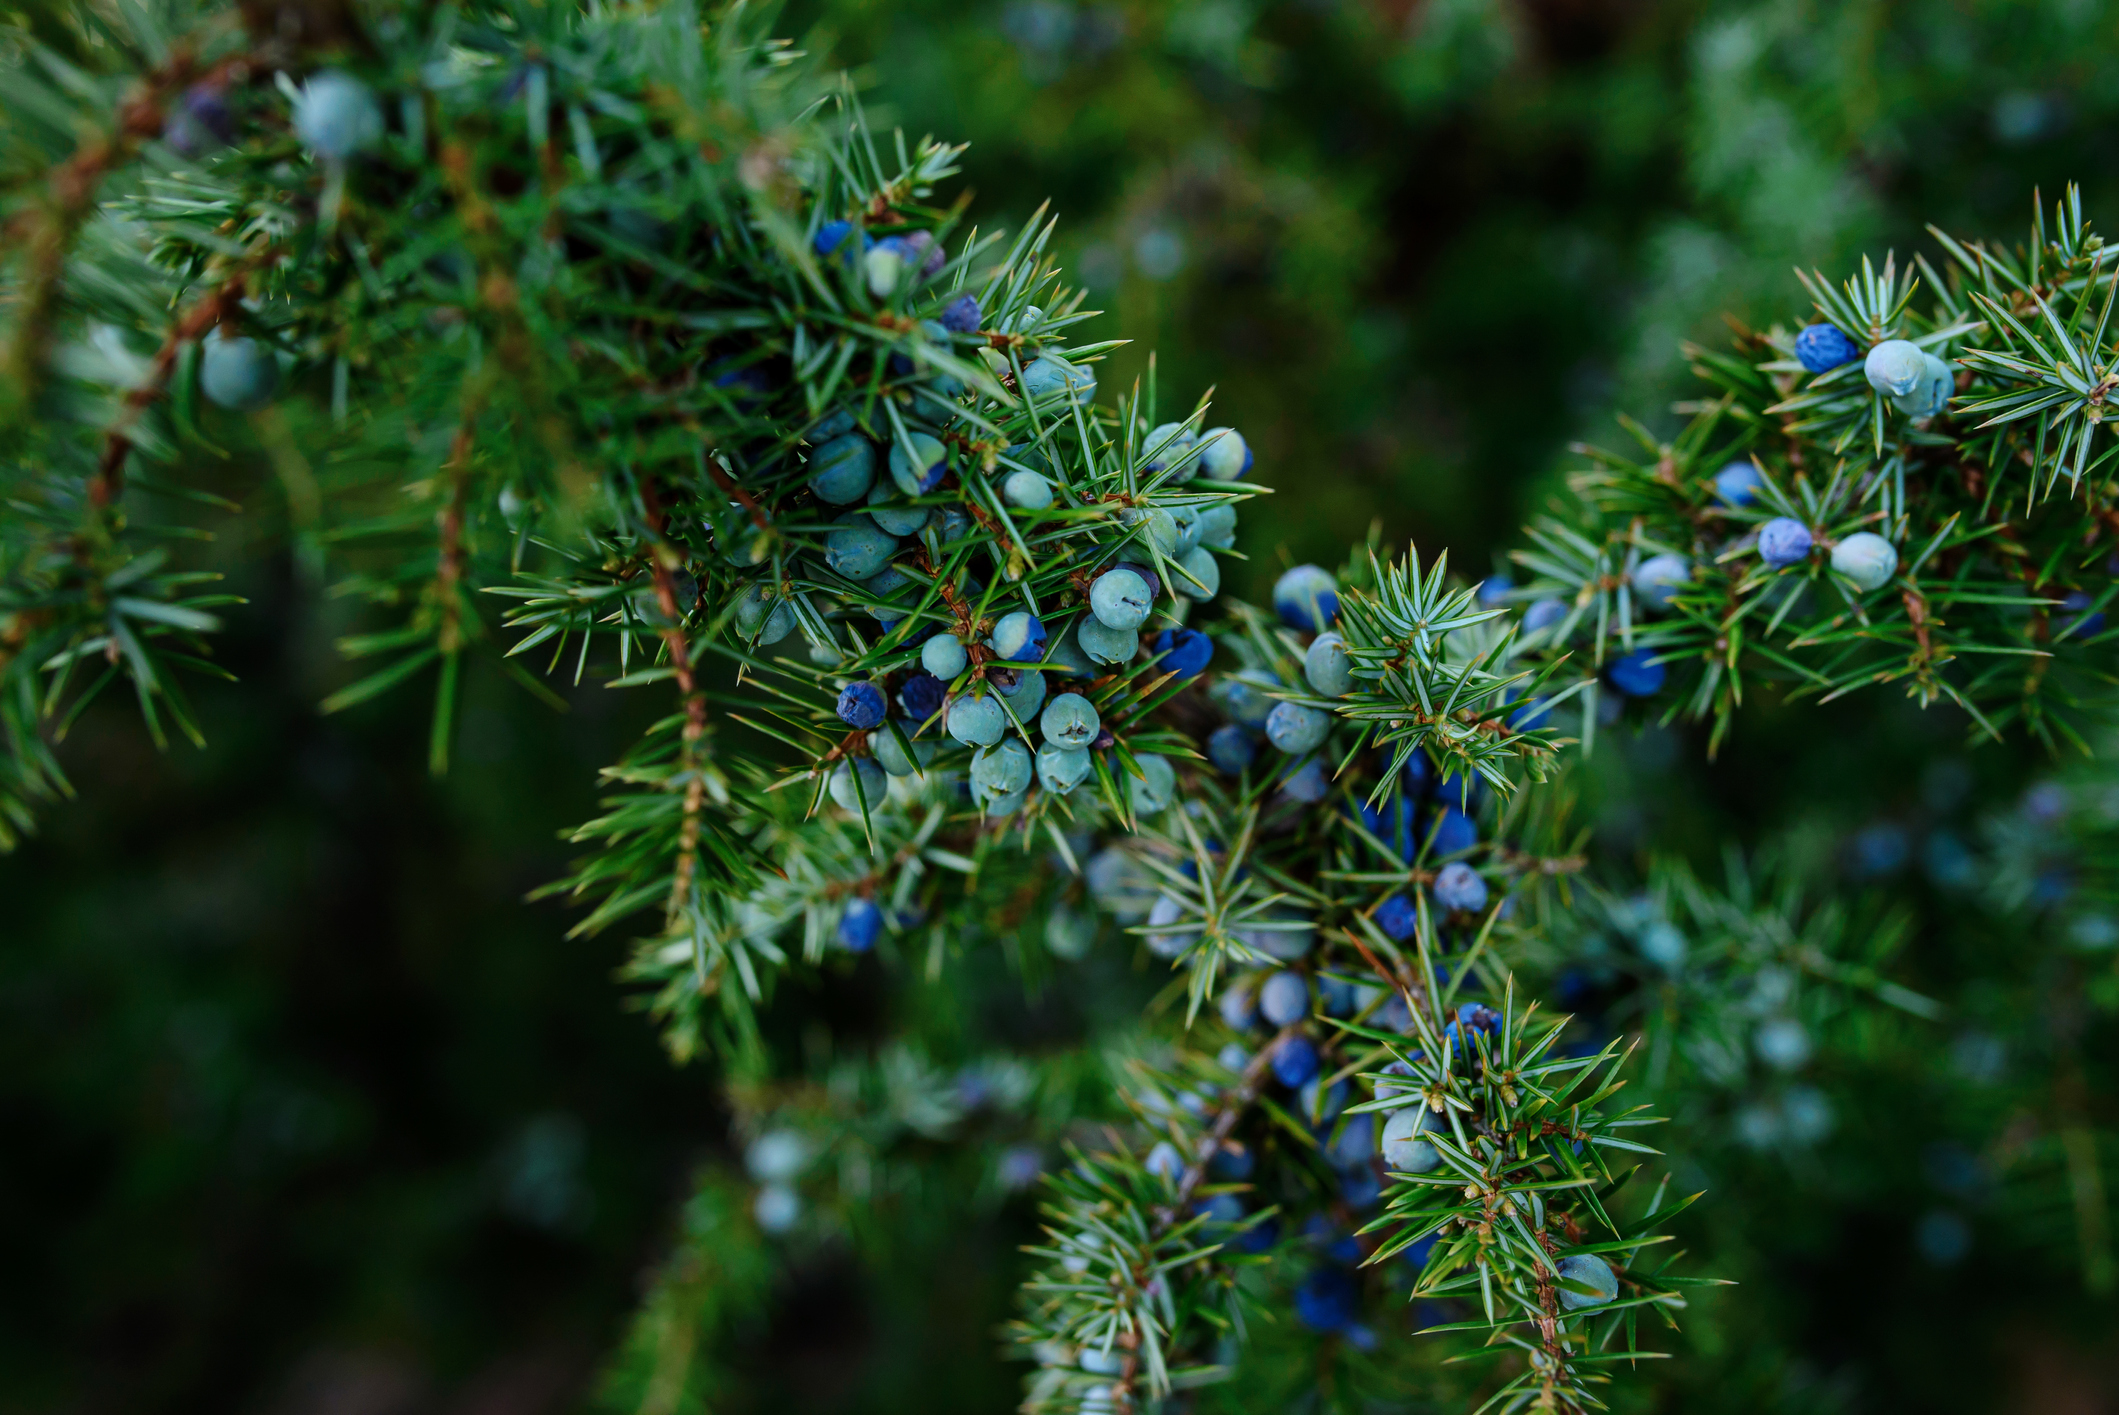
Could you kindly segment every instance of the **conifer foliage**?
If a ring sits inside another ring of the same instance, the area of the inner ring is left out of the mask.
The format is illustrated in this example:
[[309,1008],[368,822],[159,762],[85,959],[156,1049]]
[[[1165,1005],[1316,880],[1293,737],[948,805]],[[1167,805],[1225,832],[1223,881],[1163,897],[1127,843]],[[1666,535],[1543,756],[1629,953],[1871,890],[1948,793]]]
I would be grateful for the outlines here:
[[[668,1396],[655,1333],[705,1321],[763,1280],[762,1242],[885,1191],[907,1137],[964,1145],[979,1110],[1004,1183],[1022,1185],[1057,1151],[1009,1345],[1029,1363],[1030,1410],[1158,1409],[1231,1375],[1268,1308],[1355,1350],[1407,1339],[1406,1301],[1463,1354],[1492,1358],[1491,1408],[1591,1409],[1657,1350],[1705,1275],[1672,1254],[1668,1224],[1694,1200],[1657,1167],[1656,1116],[1628,1096],[1629,1048],[1593,1038],[1515,981],[1524,959],[1611,926],[1625,903],[1590,885],[1552,773],[1614,726],[1685,714],[1729,733],[1755,684],[1827,697],[1879,682],[1963,706],[1985,730],[2076,741],[2106,630],[2114,264],[2070,192],[2017,251],[1937,236],[1947,261],[1812,281],[1815,315],[1694,356],[1707,388],[1676,440],[1590,456],[1573,503],[1530,529],[1521,585],[1453,580],[1445,559],[1370,547],[1282,575],[1266,608],[1222,596],[1240,521],[1271,501],[1242,433],[1155,387],[1101,388],[1082,296],[1045,255],[1052,225],[981,234],[948,190],[957,149],[870,131],[850,90],[741,9],[535,6],[83,10],[104,66],[34,43],[11,80],[0,669],[0,829],[12,843],[67,789],[56,741],[98,693],[129,690],[156,738],[207,731],[185,696],[229,601],[185,562],[187,474],[241,419],[284,469],[295,535],[382,624],[340,645],[364,672],[324,705],[340,711],[388,691],[433,695],[432,766],[446,769],[466,661],[490,662],[532,690],[593,678],[652,697],[661,715],[604,778],[602,813],[574,830],[579,931],[639,930],[628,967],[678,1059],[709,1054],[755,1082],[759,1019],[780,977],[868,955],[929,976],[987,945],[1033,970],[1091,949],[1146,950],[1172,983],[1093,1085],[1040,1057],[996,1056],[969,1097],[907,1047],[852,1066],[798,1105],[763,1084],[738,1085],[754,1189],[709,1180],[687,1214],[708,1266],[673,1264],[627,1348]],[[1784,971],[1848,1008],[1933,1009],[1885,976],[1892,936],[1683,877],[1656,885],[1722,953],[1690,978],[1706,1017]]]

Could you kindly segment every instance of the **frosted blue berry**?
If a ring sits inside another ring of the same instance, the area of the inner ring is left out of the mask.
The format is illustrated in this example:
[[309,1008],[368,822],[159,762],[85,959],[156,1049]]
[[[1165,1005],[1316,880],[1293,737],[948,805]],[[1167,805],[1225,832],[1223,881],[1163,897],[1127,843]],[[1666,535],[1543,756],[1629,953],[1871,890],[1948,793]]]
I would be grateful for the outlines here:
[[1294,1296],[1294,1308],[1299,1321],[1314,1330],[1327,1333],[1344,1332],[1356,1324],[1359,1314],[1359,1292],[1352,1278],[1339,1267],[1320,1267],[1309,1273],[1297,1287]]
[[1892,398],[1893,403],[1899,410],[1916,419],[1932,417],[1945,409],[1954,390],[1954,376],[1948,365],[1937,356],[1923,352],[1923,376],[1912,392]]
[[1618,1279],[1604,1259],[1594,1254],[1574,1254],[1561,1258],[1556,1267],[1560,1281],[1558,1295],[1562,1307],[1568,1310],[1580,1310],[1604,1305],[1615,1299],[1618,1291]]
[[1048,510],[1054,503],[1054,493],[1048,480],[1035,471],[1020,470],[1009,474],[1002,484],[1002,496],[1010,506],[1025,510]]
[[1048,742],[1037,753],[1036,765],[1038,780],[1049,791],[1059,795],[1068,794],[1088,778],[1093,769],[1092,757],[1086,749],[1064,747]]
[[851,222],[843,220],[832,220],[823,224],[812,238],[812,247],[819,256],[827,256],[836,251],[852,232],[854,228]]
[[1742,507],[1754,504],[1764,478],[1755,462],[1747,458],[1730,462],[1717,472],[1713,480],[1716,495],[1723,505],[1730,507]]
[[1523,620],[1524,633],[1538,633],[1559,624],[1567,617],[1568,607],[1564,601],[1556,598],[1542,598],[1532,603],[1525,612]]
[[966,746],[989,746],[1000,741],[1007,727],[1007,716],[994,696],[961,696],[949,707],[945,721],[945,728],[951,737]]
[[[1237,1031],[1247,1030],[1256,1019],[1256,988],[1255,977],[1232,979],[1224,989],[1218,1003],[1219,1012],[1225,1023]],[[1241,1070],[1241,1065],[1232,1069]]]
[[1238,518],[1236,507],[1232,504],[1223,502],[1200,508],[1198,515],[1198,543],[1200,547],[1225,549],[1233,547]]
[[872,901],[864,898],[856,898],[849,902],[842,914],[836,932],[839,944],[851,952],[862,953],[872,950],[880,937],[884,927],[883,911]]
[[910,743],[910,750],[897,732],[880,729],[869,737],[869,748],[874,759],[889,775],[899,777],[910,776],[921,770],[934,756],[936,749],[935,743],[928,741]]
[[1192,677],[1203,671],[1211,661],[1214,649],[1212,639],[1203,632],[1187,628],[1175,628],[1162,630],[1151,643],[1151,651],[1160,657],[1159,667],[1162,671],[1174,673],[1181,677]]
[[1290,755],[1302,755],[1314,750],[1322,744],[1329,731],[1332,716],[1325,711],[1290,702],[1282,702],[1275,705],[1267,718],[1265,730],[1268,739],[1275,748]]
[[1813,374],[1820,374],[1841,366],[1860,356],[1860,350],[1844,331],[1829,323],[1819,323],[1806,326],[1795,338],[1795,354],[1804,369]]
[[931,492],[939,484],[946,469],[946,449],[940,441],[927,433],[916,432],[893,443],[888,460],[891,477],[904,495],[915,496]]
[[1178,530],[1176,553],[1181,557],[1190,553],[1199,547],[1201,530],[1200,507],[1191,505],[1171,507],[1171,513]]
[[867,516],[885,533],[900,537],[914,535],[928,523],[932,508],[899,503],[897,488],[892,480],[878,478],[866,494]]
[[1054,698],[1044,707],[1040,720],[1040,729],[1045,739],[1060,746],[1086,748],[1096,737],[1101,724],[1097,709],[1087,698],[1075,693],[1064,693]]
[[1418,1137],[1435,1127],[1433,1112],[1423,1103],[1390,1113],[1383,1130],[1381,1146],[1386,1169],[1401,1173],[1426,1173],[1440,1165],[1440,1155],[1432,1144]]
[[1283,1039],[1274,1050],[1270,1064],[1276,1078],[1281,1084],[1290,1088],[1298,1088],[1318,1074],[1320,1064],[1318,1052],[1309,1039],[1300,1035],[1292,1035]]
[[885,533],[866,515],[856,513],[845,518],[825,538],[826,564],[834,572],[850,580],[865,580],[879,572],[898,547],[898,539]]
[[1667,677],[1667,666],[1658,660],[1653,650],[1639,649],[1614,660],[1607,668],[1606,675],[1612,687],[1625,696],[1641,698],[1653,696],[1662,689]]
[[271,402],[279,381],[279,367],[270,349],[258,340],[216,333],[202,342],[198,376],[200,390],[212,403],[238,412],[256,411]]
[[1123,511],[1119,518],[1121,524],[1129,528],[1139,528],[1141,533],[1157,552],[1166,557],[1175,556],[1180,534],[1175,518],[1168,509],[1160,507],[1134,507]]
[[906,717],[916,723],[923,723],[941,710],[946,699],[946,685],[937,677],[920,670],[909,676],[898,692],[898,701]]
[[1243,437],[1233,428],[1221,427],[1204,430],[1200,435],[1198,459],[1202,473],[1208,478],[1219,481],[1238,481],[1254,466],[1253,454]]
[[1682,588],[1690,582],[1690,563],[1684,556],[1673,553],[1663,553],[1642,561],[1634,570],[1631,578],[1635,598],[1645,608],[1651,610],[1665,610]]
[[1204,602],[1212,599],[1218,594],[1221,584],[1221,573],[1218,559],[1205,547],[1196,547],[1181,554],[1176,560],[1173,575],[1173,587],[1178,594],[1196,602]]
[[786,601],[773,594],[770,588],[762,583],[751,587],[737,603],[735,621],[738,632],[745,638],[761,646],[778,642],[796,627],[795,615]]
[[1058,398],[1071,397],[1074,402],[1086,404],[1093,398],[1096,388],[1096,378],[1089,369],[1069,363],[1053,355],[1046,355],[1027,365],[1022,373],[1021,390],[1035,404]]
[[1197,438],[1181,423],[1165,423],[1155,427],[1142,439],[1143,468],[1150,472],[1161,472],[1174,467],[1183,475],[1196,463],[1195,449],[1197,445]]
[[1145,816],[1156,815],[1168,808],[1174,798],[1176,785],[1175,773],[1167,758],[1159,755],[1143,754],[1134,758],[1142,775],[1128,779],[1129,800],[1136,815]]
[[1428,846],[1431,854],[1438,857],[1455,855],[1472,848],[1478,840],[1476,823],[1464,812],[1452,806],[1439,811],[1429,836]]
[[1352,690],[1354,682],[1351,672],[1352,665],[1342,637],[1333,631],[1317,635],[1305,652],[1304,673],[1311,687],[1322,696],[1337,697]]
[[1778,517],[1765,523],[1759,532],[1758,547],[1762,559],[1770,566],[1783,568],[1797,564],[1808,558],[1813,545],[1812,533],[1802,522],[1790,517]]
[[344,161],[380,140],[384,126],[383,114],[367,85],[350,75],[331,69],[313,75],[303,86],[293,106],[293,128],[297,138],[317,156],[334,161]]
[[875,457],[872,445],[865,438],[848,434],[826,442],[811,454],[809,486],[820,499],[832,505],[850,505],[866,497],[875,481]]
[[979,330],[982,320],[982,313],[979,301],[974,295],[965,294],[950,302],[944,309],[939,322],[950,332],[960,334],[972,334]]
[[1105,625],[1092,614],[1081,618],[1075,623],[1074,636],[1083,652],[1096,663],[1115,665],[1131,661],[1138,652],[1139,635],[1134,629],[1115,629]]
[[759,1189],[752,1203],[752,1216],[762,1232],[776,1234],[787,1232],[799,1221],[802,1209],[801,1196],[794,1190],[781,1184],[767,1184]]
[[1277,579],[1273,592],[1273,604],[1282,621],[1297,630],[1322,631],[1338,616],[1339,599],[1336,581],[1328,572],[1315,565],[1301,565],[1288,570]]
[[1250,765],[1256,757],[1256,742],[1246,730],[1233,724],[1226,724],[1216,729],[1207,737],[1206,749],[1210,762],[1220,771],[1229,776],[1240,776]]
[[1166,891],[1158,897],[1148,915],[1146,943],[1151,953],[1158,957],[1171,960],[1181,957],[1199,939],[1198,927],[1183,925],[1188,912],[1182,901]]
[[1308,1014],[1310,1005],[1308,986],[1301,975],[1284,971],[1275,974],[1267,980],[1259,994],[1259,1011],[1270,1025],[1280,1027],[1290,1025]]
[[1417,906],[1405,896],[1393,894],[1378,905],[1373,915],[1374,923],[1392,940],[1401,942],[1413,935],[1417,928]]
[[1011,817],[1018,813],[1026,803],[1028,792],[1026,787],[1024,790],[993,798],[986,803],[984,813],[987,818],[999,820]]
[[1491,609],[1503,607],[1507,602],[1507,598],[1514,588],[1513,580],[1507,575],[1497,574],[1488,577],[1477,585],[1476,596],[1477,602],[1482,608]]
[[1323,799],[1330,791],[1330,779],[1321,762],[1313,759],[1304,763],[1283,782],[1281,790],[1291,799],[1304,804],[1315,804]]
[[968,667],[968,653],[960,641],[953,633],[941,632],[930,637],[922,646],[921,662],[926,671],[945,681],[953,679]]
[[1032,758],[1028,747],[1018,738],[1010,737],[995,745],[980,750],[974,754],[969,774],[977,800],[982,804],[999,797],[1013,794],[1027,787],[1032,777]]
[[1888,540],[1872,532],[1853,533],[1839,541],[1832,551],[1830,559],[1832,568],[1852,581],[1863,592],[1873,591],[1888,582],[1895,573],[1898,562],[1897,552]]
[[1448,911],[1478,912],[1486,907],[1489,893],[1487,883],[1471,866],[1460,861],[1445,865],[1438,873],[1432,885],[1437,905]]
[[1275,676],[1263,670],[1247,669],[1218,679],[1209,690],[1209,695],[1234,722],[1249,728],[1260,729],[1276,702],[1266,694],[1283,686]]
[[1871,349],[1865,360],[1864,373],[1871,386],[1886,397],[1899,397],[1913,392],[1919,385],[1926,372],[1922,351],[1908,340],[1883,341]]
[[1106,627],[1118,630],[1136,630],[1145,623],[1152,609],[1152,599],[1146,582],[1131,569],[1122,567],[1106,571],[1093,582],[1090,594],[1090,607],[1096,619]]
[[842,721],[854,729],[865,730],[880,726],[887,713],[887,702],[882,691],[872,683],[856,682],[843,689],[837,701],[837,714]]
[[1027,723],[1037,718],[1046,697],[1047,687],[1044,673],[1039,670],[995,670],[989,675],[996,690],[1004,700],[1004,706],[1018,722]]
[[1041,657],[1047,642],[1047,632],[1039,619],[1026,611],[1014,611],[1001,617],[996,623],[986,642],[1001,659],[1008,661],[1035,660]]
[[881,767],[867,757],[839,763],[829,779],[829,790],[832,800],[843,809],[856,814],[861,812],[864,798],[871,813],[880,807],[885,798],[888,777]]
[[1070,624],[1049,647],[1043,661],[1052,672],[1067,676],[1092,677],[1096,674],[1096,664],[1081,647],[1077,632],[1080,622],[1088,621],[1091,617],[1082,615],[1082,619]]

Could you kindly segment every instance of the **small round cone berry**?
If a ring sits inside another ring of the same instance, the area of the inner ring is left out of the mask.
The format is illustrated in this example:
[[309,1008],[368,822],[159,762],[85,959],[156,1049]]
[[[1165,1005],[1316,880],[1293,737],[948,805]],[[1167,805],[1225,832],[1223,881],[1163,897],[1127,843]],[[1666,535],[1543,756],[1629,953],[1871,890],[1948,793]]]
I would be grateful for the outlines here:
[[945,730],[957,741],[968,746],[989,746],[1000,741],[1007,727],[1007,716],[994,696],[967,696],[957,698],[946,711]]
[[1876,590],[1889,582],[1897,569],[1898,555],[1891,543],[1880,535],[1864,531],[1847,536],[1836,544],[1830,556],[1832,569],[1846,577],[1864,592]]
[[1313,565],[1301,565],[1288,570],[1276,581],[1273,592],[1273,606],[1283,622],[1296,629],[1316,632],[1326,629],[1339,613],[1338,589],[1334,578],[1320,567]]
[[1691,581],[1691,567],[1686,557],[1673,553],[1662,553],[1644,560],[1633,571],[1631,581],[1635,597],[1647,610],[1660,611],[1667,608],[1678,593]]
[[1259,1012],[1271,1026],[1286,1027],[1309,1014],[1310,1008],[1309,989],[1302,975],[1285,971],[1275,974],[1266,981],[1259,994]]
[[880,725],[887,714],[887,701],[881,689],[871,682],[856,682],[843,689],[838,697],[836,711],[839,718],[849,726],[861,730],[871,729]]
[[1097,710],[1086,697],[1074,693],[1065,693],[1054,698],[1045,705],[1040,720],[1040,729],[1046,741],[1065,747],[1085,748],[1095,740],[1101,724]]
[[1778,517],[1765,523],[1760,530],[1757,544],[1762,559],[1769,566],[1784,568],[1800,563],[1809,557],[1814,543],[1811,531],[1800,521],[1790,517]]
[[921,664],[927,672],[945,681],[952,680],[968,667],[968,654],[960,640],[953,633],[941,632],[930,637],[921,648]]
[[214,404],[237,412],[257,411],[271,403],[279,382],[279,367],[270,349],[259,340],[216,333],[202,342],[198,376],[200,391]]
[[1864,362],[1864,372],[1868,381],[1876,391],[1888,397],[1899,397],[1913,392],[1925,374],[1926,370],[1922,351],[1909,341],[1893,339],[1881,342],[1871,349]]
[[1240,776],[1255,760],[1257,748],[1254,738],[1244,729],[1233,724],[1225,724],[1210,734],[1206,745],[1208,757],[1216,769],[1229,776]]
[[882,910],[872,901],[864,898],[856,898],[848,903],[842,915],[836,931],[837,941],[850,952],[864,953],[872,950],[883,932],[884,922]]
[[1644,698],[1652,696],[1661,690],[1667,678],[1667,667],[1657,660],[1653,651],[1643,649],[1627,654],[1612,662],[1606,670],[1606,676],[1612,687],[1626,696]]
[[1484,909],[1488,901],[1489,893],[1486,881],[1469,865],[1460,861],[1445,865],[1437,874],[1433,887],[1437,905],[1448,911],[1477,912]]
[[1763,477],[1756,463],[1748,458],[1729,463],[1716,473],[1713,482],[1717,498],[1725,506],[1734,508],[1752,505],[1763,482]]
[[1558,1296],[1563,1309],[1573,1311],[1602,1306],[1614,1300],[1618,1291],[1617,1277],[1604,1259],[1594,1254],[1572,1254],[1560,1259],[1556,1267],[1559,1279]]
[[1847,334],[1836,326],[1828,323],[1819,323],[1806,326],[1795,338],[1795,354],[1804,369],[1813,374],[1822,374],[1860,357],[1860,349]]
[[1304,658],[1304,674],[1311,687],[1322,696],[1337,697],[1351,691],[1354,682],[1351,671],[1352,664],[1342,637],[1333,631],[1317,635],[1306,651]]
[[1115,568],[1100,575],[1090,587],[1090,608],[1096,619],[1106,627],[1117,630],[1137,630],[1149,617],[1153,603],[1149,587],[1140,575],[1127,568]]
[[1182,627],[1160,631],[1152,642],[1151,651],[1160,657],[1159,667],[1164,671],[1174,673],[1181,677],[1193,677],[1205,670],[1212,658],[1214,648],[1212,640],[1206,633]]

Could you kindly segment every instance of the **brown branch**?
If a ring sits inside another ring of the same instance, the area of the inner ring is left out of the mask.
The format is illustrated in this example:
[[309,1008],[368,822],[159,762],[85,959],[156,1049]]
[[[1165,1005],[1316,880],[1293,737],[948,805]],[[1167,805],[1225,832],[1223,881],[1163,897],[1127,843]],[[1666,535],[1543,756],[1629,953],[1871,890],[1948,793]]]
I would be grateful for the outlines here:
[[705,802],[704,778],[700,770],[699,745],[707,731],[706,703],[696,678],[677,594],[672,554],[664,540],[668,520],[653,480],[643,478],[639,489],[647,521],[657,540],[650,557],[657,599],[665,620],[661,630],[683,699],[685,722],[681,735],[681,768],[686,780],[678,854],[665,916],[672,923],[688,897],[697,871],[700,818]]
[[42,376],[45,348],[55,314],[67,253],[77,232],[93,210],[105,177],[136,154],[140,145],[162,133],[169,96],[195,82],[223,82],[248,66],[248,55],[230,56],[202,73],[189,45],[179,45],[166,63],[144,75],[139,87],[119,104],[112,127],[85,134],[72,155],[50,171],[46,206],[28,223],[26,271],[18,286],[16,334],[0,361],[0,385],[5,385],[7,400],[24,409],[33,399]]

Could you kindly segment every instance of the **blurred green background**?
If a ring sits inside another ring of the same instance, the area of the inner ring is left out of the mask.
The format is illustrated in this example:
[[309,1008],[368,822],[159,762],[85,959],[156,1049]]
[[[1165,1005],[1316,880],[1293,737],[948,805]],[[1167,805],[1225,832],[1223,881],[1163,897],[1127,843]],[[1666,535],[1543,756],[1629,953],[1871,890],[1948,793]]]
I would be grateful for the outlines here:
[[[210,554],[245,596],[226,653],[242,684],[201,695],[212,746],[155,754],[123,709],[89,712],[64,748],[81,794],[0,869],[0,1255],[0,1410],[504,1414],[581,1409],[671,1236],[695,1166],[730,1157],[726,1111],[710,1067],[671,1068],[613,978],[619,939],[567,940],[568,910],[523,899],[565,864],[562,829],[592,812],[595,774],[639,728],[592,685],[557,716],[489,675],[474,683],[453,774],[424,776],[425,703],[414,694],[324,720],[314,705],[347,677],[328,646],[348,613],[281,543],[226,528]],[[1842,275],[1859,253],[1914,249],[1924,226],[2018,239],[2034,188],[2082,182],[2092,216],[2119,225],[2119,15],[2093,0],[1681,3],[1671,0],[1215,0],[1138,4],[846,0],[789,5],[780,28],[853,68],[882,122],[965,141],[975,218],[1013,228],[1049,197],[1062,217],[1058,248],[1107,317],[1089,332],[1133,338],[1102,379],[1108,391],[1155,367],[1166,409],[1212,386],[1280,494],[1244,528],[1256,589],[1284,558],[1336,561],[1371,525],[1484,574],[1565,469],[1570,439],[1616,439],[1615,409],[1665,429],[1685,388],[1680,342],[1717,339],[1721,319],[1798,321],[1797,262]],[[1962,720],[1882,700],[1756,714],[1717,764],[1676,733],[1612,748],[1580,782],[1604,867],[1625,872],[1653,845],[1712,860],[1718,839],[1779,840],[1852,889],[1888,890],[1918,918],[1905,979],[1952,1003],[1957,1020],[1925,1031],[1896,1018],[1828,1040],[1822,1068],[1840,1120],[1830,1142],[1801,1156],[1704,1145],[1679,1170],[1716,1190],[1694,1233],[1698,1265],[1746,1284],[1703,1300],[1661,1381],[1637,1382],[1626,1409],[2092,1411],[2119,1408],[2119,1308],[2085,1289],[2082,1229],[2067,1197],[2010,1211],[1979,1168],[2011,1134],[2038,1136],[2050,1101],[2113,1131],[2110,955],[2013,966],[2012,929],[2059,927],[2051,912],[1979,912],[1926,875],[1847,867],[1847,841],[1881,820],[1917,842],[2007,808],[2050,768],[2017,746],[1961,753]],[[1017,1372],[993,1357],[1030,1211],[1021,1199],[969,1219],[912,1226],[891,1251],[820,1248],[734,1319],[728,1410],[993,1410],[1012,1403]],[[998,966],[960,985],[959,1047],[1001,1043],[1021,1020],[1020,990]],[[798,1056],[809,1020],[860,1016],[875,977],[785,995],[774,1041]],[[258,507],[278,504],[268,459],[236,460],[220,489]],[[1982,1037],[2022,1060],[2012,1087],[1979,1062]],[[1037,1018],[1066,1035],[1088,1004],[1047,1000]],[[1417,1383],[1384,1409],[1430,1409]]]

